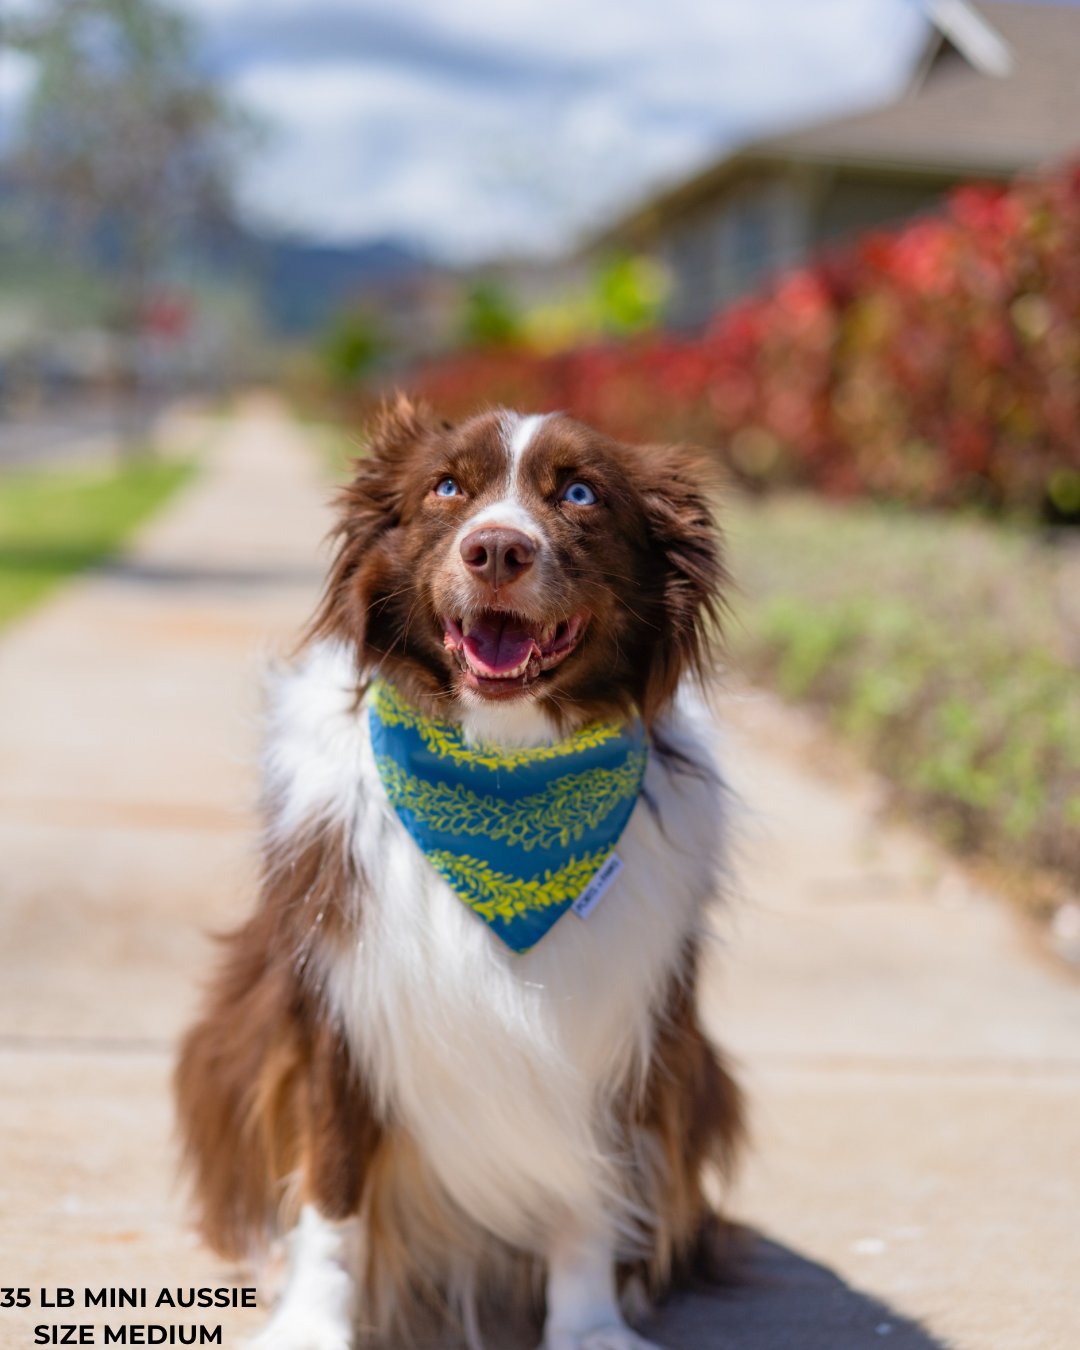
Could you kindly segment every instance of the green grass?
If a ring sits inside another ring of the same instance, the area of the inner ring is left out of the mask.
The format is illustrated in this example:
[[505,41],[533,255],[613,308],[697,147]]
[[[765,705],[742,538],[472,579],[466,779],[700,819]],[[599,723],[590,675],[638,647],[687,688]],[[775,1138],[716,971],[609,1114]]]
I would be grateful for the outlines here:
[[0,473],[0,627],[28,609],[66,578],[106,558],[125,542],[130,533],[192,475],[194,467],[190,463],[139,459],[113,469],[71,469]]
[[[864,505],[838,506],[802,498],[737,505],[728,512],[734,571],[742,592],[731,634],[734,660],[754,678],[771,683],[787,698],[811,703],[861,746],[874,766],[894,785],[898,801],[927,821],[948,846],[1010,870],[1023,869],[1075,889],[1080,883],[1080,556],[1013,527]],[[1055,886],[1033,885],[1026,892],[1044,904]]]

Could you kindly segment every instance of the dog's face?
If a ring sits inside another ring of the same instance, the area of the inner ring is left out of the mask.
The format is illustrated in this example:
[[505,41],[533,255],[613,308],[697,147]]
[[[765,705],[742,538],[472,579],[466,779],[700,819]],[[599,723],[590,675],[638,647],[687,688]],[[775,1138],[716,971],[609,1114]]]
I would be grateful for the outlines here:
[[678,449],[622,446],[561,415],[529,417],[502,411],[483,414],[456,428],[438,424],[403,400],[382,417],[367,457],[341,499],[341,546],[315,630],[354,641],[363,667],[376,666],[445,717],[457,705],[539,699],[557,722],[637,706],[650,717],[669,699],[684,668],[701,665],[722,576],[718,545],[697,463]]

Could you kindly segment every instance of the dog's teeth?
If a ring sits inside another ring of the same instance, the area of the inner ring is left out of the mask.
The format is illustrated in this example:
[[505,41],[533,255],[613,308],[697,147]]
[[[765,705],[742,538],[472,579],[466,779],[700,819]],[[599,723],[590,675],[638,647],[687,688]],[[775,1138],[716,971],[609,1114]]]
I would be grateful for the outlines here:
[[472,621],[471,617],[466,615],[461,618],[460,627],[463,636],[467,636],[470,634],[472,626]]

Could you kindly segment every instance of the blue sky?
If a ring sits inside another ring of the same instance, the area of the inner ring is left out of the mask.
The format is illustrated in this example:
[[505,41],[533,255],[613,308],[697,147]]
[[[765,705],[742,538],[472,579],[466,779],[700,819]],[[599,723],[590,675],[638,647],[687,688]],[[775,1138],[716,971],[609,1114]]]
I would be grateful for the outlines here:
[[[560,250],[657,186],[678,179],[741,140],[805,120],[883,100],[899,88],[927,31],[917,0],[175,0],[198,21],[210,66],[269,129],[265,144],[246,166],[239,188],[245,212],[262,226],[333,242],[399,236],[454,261]],[[0,60],[0,112],[14,104],[26,75]]]

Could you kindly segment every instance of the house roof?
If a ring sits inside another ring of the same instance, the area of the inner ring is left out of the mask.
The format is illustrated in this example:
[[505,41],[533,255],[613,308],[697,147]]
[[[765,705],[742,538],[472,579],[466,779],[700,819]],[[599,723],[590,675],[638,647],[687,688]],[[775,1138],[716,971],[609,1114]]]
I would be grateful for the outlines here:
[[706,200],[733,175],[783,162],[925,176],[1002,178],[1063,159],[1080,150],[1080,5],[989,0],[970,4],[963,0],[938,0],[928,9],[935,26],[908,90],[899,100],[885,107],[832,120],[806,129],[753,142],[684,183],[656,197],[604,233],[608,239],[624,237]]
[[1004,0],[989,0],[970,7],[991,24],[1012,53],[1011,69],[1001,75],[982,73],[942,35],[937,35],[935,57],[916,86],[895,104],[759,143],[757,149],[781,157],[861,164],[931,167],[1005,175],[1061,159],[1080,149],[1080,7],[1061,4],[1008,3]]

